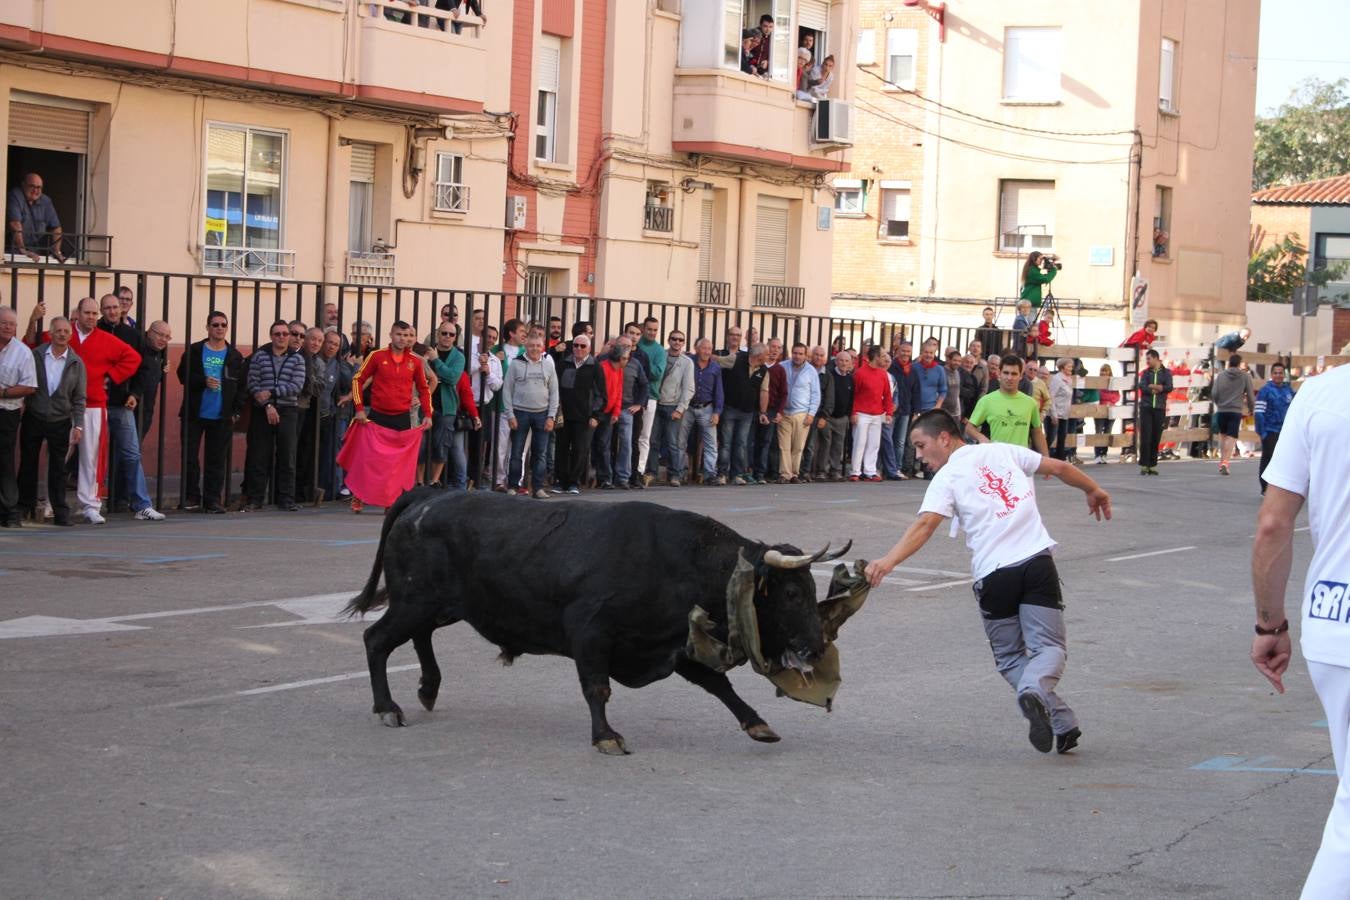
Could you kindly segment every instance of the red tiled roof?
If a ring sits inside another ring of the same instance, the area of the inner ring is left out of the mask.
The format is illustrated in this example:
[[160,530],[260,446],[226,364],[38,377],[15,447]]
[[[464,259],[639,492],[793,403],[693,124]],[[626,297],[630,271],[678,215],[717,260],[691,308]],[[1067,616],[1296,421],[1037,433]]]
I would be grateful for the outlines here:
[[1269,188],[1252,193],[1252,203],[1303,205],[1350,205],[1350,174],[1285,186]]

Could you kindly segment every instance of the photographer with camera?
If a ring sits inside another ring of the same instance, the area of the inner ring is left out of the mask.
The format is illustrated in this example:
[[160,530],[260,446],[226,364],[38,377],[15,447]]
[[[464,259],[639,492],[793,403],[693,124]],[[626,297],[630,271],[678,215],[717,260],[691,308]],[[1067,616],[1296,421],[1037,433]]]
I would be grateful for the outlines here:
[[1043,254],[1038,251],[1031,251],[1023,267],[1021,275],[1021,287],[1019,298],[1031,303],[1033,308],[1039,310],[1043,301],[1043,286],[1048,286],[1062,268],[1062,263],[1058,257],[1052,254]]

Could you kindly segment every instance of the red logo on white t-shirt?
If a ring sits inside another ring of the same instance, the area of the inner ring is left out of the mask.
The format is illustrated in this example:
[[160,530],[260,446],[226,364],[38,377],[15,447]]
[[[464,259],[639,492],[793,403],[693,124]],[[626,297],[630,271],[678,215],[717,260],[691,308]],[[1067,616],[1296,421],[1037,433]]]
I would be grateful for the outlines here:
[[985,466],[980,466],[977,470],[983,481],[979,488],[981,493],[995,497],[1004,505],[1005,511],[999,518],[1014,511],[1020,499],[1012,493],[1011,480],[1011,473],[1005,473],[1002,477]]

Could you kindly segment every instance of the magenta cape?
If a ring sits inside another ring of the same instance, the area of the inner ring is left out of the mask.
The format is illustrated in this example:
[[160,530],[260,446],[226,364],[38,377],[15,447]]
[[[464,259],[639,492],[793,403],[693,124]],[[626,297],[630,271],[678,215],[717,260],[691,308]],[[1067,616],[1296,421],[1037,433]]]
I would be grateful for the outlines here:
[[360,424],[353,423],[349,428],[336,461],[345,471],[345,484],[352,493],[364,503],[383,508],[391,505],[401,494],[414,486],[418,451],[424,432],[419,429],[396,431],[371,422]]

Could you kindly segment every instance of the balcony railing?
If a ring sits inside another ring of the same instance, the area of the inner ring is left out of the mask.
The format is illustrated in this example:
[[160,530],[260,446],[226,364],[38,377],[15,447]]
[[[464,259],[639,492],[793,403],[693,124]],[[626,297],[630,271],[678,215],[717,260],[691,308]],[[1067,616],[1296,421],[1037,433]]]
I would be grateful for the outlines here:
[[731,306],[731,284],[726,282],[706,280],[698,280],[697,285],[697,301],[700,305]]
[[395,255],[391,253],[348,251],[346,263],[346,279],[349,284],[391,286],[396,284],[396,272]]
[[673,208],[648,204],[644,208],[644,230],[668,233],[673,231]]
[[434,201],[434,210],[441,212],[467,212],[469,208],[470,187],[466,185],[456,183],[438,182],[434,185],[435,194]]
[[295,254],[293,250],[218,246],[204,246],[202,260],[203,272],[210,274],[221,274],[257,278],[288,279],[294,277],[294,260]]
[[53,242],[49,235],[35,245],[25,248],[37,256],[36,260],[24,253],[7,248],[5,252],[5,262],[35,263],[46,265],[65,265],[107,268],[112,266],[111,254],[112,236],[95,234],[65,233],[58,242]]
[[760,284],[753,284],[752,305],[758,308],[785,309],[802,309],[805,305],[805,291],[804,287]]
[[454,11],[441,10],[434,7],[431,1],[421,2],[405,0],[365,0],[361,4],[367,15],[411,27],[429,28],[461,35],[466,29],[472,29],[471,35],[478,38],[482,20],[471,14],[458,15],[458,3]]

